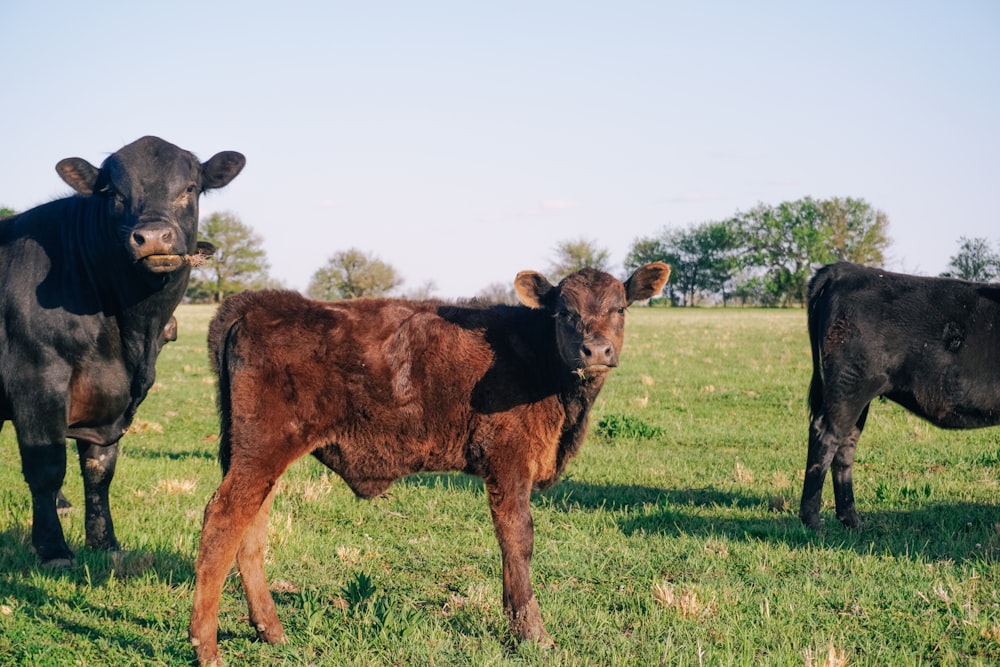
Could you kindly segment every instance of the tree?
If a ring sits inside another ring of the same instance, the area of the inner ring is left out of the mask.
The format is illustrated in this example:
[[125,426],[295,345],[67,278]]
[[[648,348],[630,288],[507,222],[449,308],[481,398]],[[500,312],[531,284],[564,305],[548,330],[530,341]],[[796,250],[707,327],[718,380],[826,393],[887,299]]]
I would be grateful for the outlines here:
[[835,260],[848,261],[877,267],[884,263],[884,252],[889,244],[887,215],[862,199],[836,197],[831,199],[819,201],[821,223],[828,239],[827,247],[831,255],[816,259],[824,263]]
[[585,267],[591,267],[603,271],[608,271],[610,254],[607,249],[597,247],[596,243],[581,237],[580,239],[560,242],[556,247],[556,259],[549,269],[551,279],[557,281]]
[[392,266],[356,248],[352,248],[334,254],[325,265],[313,274],[306,294],[312,298],[330,301],[366,297],[383,297],[404,282]]
[[0,206],[0,219],[12,216],[17,214],[17,211],[8,207],[4,206]]
[[508,283],[498,281],[489,284],[478,292],[472,300],[479,303],[494,303],[512,305],[517,305],[519,301],[512,282]]
[[984,238],[968,238],[962,236],[959,240],[959,250],[957,254],[951,257],[946,271],[941,276],[981,282],[988,282],[1000,275],[1000,256],[993,249],[989,241]]
[[226,296],[249,289],[256,289],[266,286],[269,280],[268,274],[269,266],[261,237],[231,212],[213,214],[200,223],[200,237],[216,246],[215,252],[204,265],[194,268],[187,294],[191,300],[221,302]]
[[738,214],[731,220],[744,242],[744,250],[739,254],[745,282],[751,283],[765,305],[786,305],[793,302],[805,303],[808,280],[814,269],[820,265],[841,259],[867,264],[881,264],[884,260],[884,251],[889,242],[887,234],[888,220],[886,215],[861,199],[839,198],[818,201],[808,197],[772,206],[761,204],[747,212]]
[[733,255],[738,243],[732,225],[729,221],[695,224],[683,230],[665,230],[659,238],[643,238],[634,242],[625,262],[626,270],[630,271],[648,262],[663,261],[671,265],[671,279],[667,289],[672,302],[680,300],[690,306],[696,305],[700,294],[719,294],[725,303],[728,296],[728,287],[732,280],[735,265]]

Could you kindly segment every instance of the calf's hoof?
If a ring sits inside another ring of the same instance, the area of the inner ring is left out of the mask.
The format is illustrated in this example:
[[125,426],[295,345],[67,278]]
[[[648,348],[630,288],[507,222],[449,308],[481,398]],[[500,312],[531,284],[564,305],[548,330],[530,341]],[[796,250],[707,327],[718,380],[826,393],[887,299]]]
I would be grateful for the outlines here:
[[222,667],[224,663],[219,652],[217,644],[213,642],[211,643],[206,642],[202,643],[199,639],[191,637],[190,642],[195,650],[196,657],[199,667]]
[[554,642],[545,630],[536,599],[533,596],[524,609],[509,612],[511,631],[519,640],[533,641],[544,647],[554,647]]
[[282,644],[287,642],[287,638],[280,623],[269,626],[263,623],[258,623],[254,628],[259,639],[267,642],[272,645]]

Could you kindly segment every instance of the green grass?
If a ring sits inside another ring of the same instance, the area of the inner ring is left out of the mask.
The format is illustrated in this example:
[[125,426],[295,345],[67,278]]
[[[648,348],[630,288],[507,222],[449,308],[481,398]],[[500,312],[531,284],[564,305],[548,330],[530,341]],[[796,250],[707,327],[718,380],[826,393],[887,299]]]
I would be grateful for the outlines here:
[[[276,648],[253,640],[237,577],[229,579],[222,602],[220,645],[229,665],[968,665],[1000,662],[1000,515],[997,510],[1000,450],[995,429],[950,433],[933,428],[890,403],[874,404],[854,470],[863,531],[842,530],[828,501],[823,507],[824,527],[815,533],[801,527],[796,514],[807,444],[806,391],[810,367],[803,311],[632,309],[623,359],[595,406],[591,434],[559,485],[532,499],[537,538],[532,573],[544,620],[557,645],[549,649],[510,641],[501,602],[500,564],[482,483],[463,475],[420,475],[400,481],[375,502],[358,501],[339,479],[312,459],[299,461],[286,475],[272,515],[267,572],[290,643]],[[201,512],[219,480],[214,391],[203,340],[211,309],[191,306],[179,310],[180,336],[160,356],[157,386],[140,409],[136,432],[126,436],[111,497],[122,554],[96,553],[83,548],[81,480],[75,462],[67,473],[66,493],[77,506],[62,518],[78,566],[62,573],[41,570],[29,550],[30,503],[10,425],[0,436],[0,665],[188,665],[193,654],[186,640]]]

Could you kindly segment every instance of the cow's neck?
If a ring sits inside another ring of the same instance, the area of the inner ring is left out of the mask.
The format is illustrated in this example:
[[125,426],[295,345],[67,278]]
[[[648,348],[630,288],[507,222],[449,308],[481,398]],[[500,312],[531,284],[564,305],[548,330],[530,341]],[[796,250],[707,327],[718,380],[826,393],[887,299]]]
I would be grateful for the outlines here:
[[604,383],[605,375],[581,377],[574,373],[571,380],[564,389],[560,396],[565,416],[557,455],[555,479],[559,478],[569,460],[577,454],[586,435],[589,415],[591,409]]
[[187,267],[170,274],[157,275],[149,274],[134,266],[124,250],[124,242],[114,230],[108,230],[101,201],[88,198],[78,198],[79,208],[74,224],[62,226],[64,252],[67,256],[62,264],[66,293],[77,294],[77,303],[68,304],[69,308],[77,307],[118,319],[121,327],[127,330],[161,330],[183,296],[189,272]]

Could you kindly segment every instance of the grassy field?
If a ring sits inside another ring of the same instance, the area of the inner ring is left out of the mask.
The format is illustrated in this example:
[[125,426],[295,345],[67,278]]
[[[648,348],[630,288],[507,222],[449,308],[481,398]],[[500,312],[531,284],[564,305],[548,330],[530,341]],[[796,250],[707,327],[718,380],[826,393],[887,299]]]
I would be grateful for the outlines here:
[[[595,406],[590,436],[560,484],[532,499],[536,533],[533,580],[554,649],[510,642],[502,608],[499,555],[481,482],[463,475],[423,475],[401,480],[376,502],[357,501],[341,481],[312,459],[299,461],[285,477],[272,514],[268,573],[290,643],[275,648],[253,640],[237,577],[230,577],[222,602],[220,645],[230,665],[972,665],[1000,663],[1000,513],[997,509],[1000,451],[996,429],[945,433],[888,403],[874,404],[855,467],[856,493],[865,528],[847,533],[824,504],[825,526],[817,533],[802,528],[796,515],[806,451],[807,420],[805,400],[810,364],[803,311],[636,309],[631,310],[623,359]],[[69,571],[42,571],[29,549],[30,502],[10,425],[0,435],[0,665],[188,665],[193,655],[186,638],[202,509],[219,482],[213,383],[203,341],[212,309],[190,305],[179,309],[180,337],[162,352],[156,384],[125,441],[111,497],[122,553],[91,552],[83,547],[81,479],[75,462],[67,473],[66,494],[77,506],[62,519],[78,565]]]

